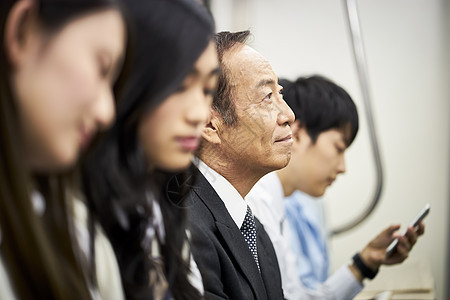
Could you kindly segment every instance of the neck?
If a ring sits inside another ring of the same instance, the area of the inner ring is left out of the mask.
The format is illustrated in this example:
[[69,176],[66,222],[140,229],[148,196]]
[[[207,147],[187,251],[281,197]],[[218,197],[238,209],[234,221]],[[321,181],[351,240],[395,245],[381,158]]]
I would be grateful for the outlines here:
[[246,165],[241,162],[237,160],[227,159],[223,156],[217,152],[213,152],[209,154],[208,151],[202,151],[202,153],[199,157],[203,162],[226,179],[230,182],[243,198],[246,196],[259,179],[260,179],[266,174],[271,171],[258,170],[252,166]]
[[276,173],[280,180],[283,190],[285,198],[286,197],[291,196],[296,189],[295,186],[294,176],[290,176],[289,171],[287,166],[286,168],[276,171]]

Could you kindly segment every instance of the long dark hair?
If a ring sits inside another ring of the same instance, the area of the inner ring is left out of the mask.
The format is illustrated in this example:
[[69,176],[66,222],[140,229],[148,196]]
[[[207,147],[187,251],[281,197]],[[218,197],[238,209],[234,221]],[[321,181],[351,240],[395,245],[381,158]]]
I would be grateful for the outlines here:
[[[89,287],[72,241],[72,221],[65,195],[65,184],[61,177],[54,174],[33,174],[25,162],[21,150],[24,144],[19,133],[19,113],[10,82],[11,67],[3,45],[0,54],[0,210],[1,254],[14,292],[19,299],[90,299]],[[72,19],[91,12],[116,7],[115,0],[40,0],[34,2],[37,21],[48,34],[54,34]],[[0,41],[4,42],[6,21],[12,8],[18,2],[14,0],[1,0],[0,5]],[[38,216],[33,208],[30,197],[33,189],[39,190],[46,200],[46,210],[42,216]]]
[[130,34],[133,46],[123,78],[119,78],[119,87],[117,91],[117,121],[107,136],[100,140],[95,149],[85,160],[83,174],[85,185],[85,192],[95,214],[113,245],[119,264],[125,293],[128,299],[152,298],[153,290],[149,283],[149,273],[155,266],[149,256],[148,249],[149,243],[142,245],[152,218],[152,205],[148,201],[147,192],[151,190],[159,204],[163,215],[166,238],[162,246],[165,271],[171,294],[177,299],[199,299],[200,295],[191,285],[188,280],[189,264],[182,256],[182,250],[186,242],[186,220],[185,211],[170,201],[164,192],[168,180],[173,175],[160,170],[149,172],[149,163],[142,149],[137,135],[139,123],[145,115],[177,90],[213,37],[214,31],[214,23],[211,16],[204,7],[192,0],[138,0],[126,2],[129,17],[133,22]]

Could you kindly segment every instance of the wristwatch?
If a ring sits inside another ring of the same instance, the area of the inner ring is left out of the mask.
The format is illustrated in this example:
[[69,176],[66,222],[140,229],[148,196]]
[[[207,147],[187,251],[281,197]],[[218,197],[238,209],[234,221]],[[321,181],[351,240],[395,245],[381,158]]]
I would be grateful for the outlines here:
[[355,265],[364,277],[369,278],[367,279],[372,279],[377,275],[378,271],[378,269],[375,271],[374,271],[365,264],[362,259],[359,253],[356,253],[352,258]]

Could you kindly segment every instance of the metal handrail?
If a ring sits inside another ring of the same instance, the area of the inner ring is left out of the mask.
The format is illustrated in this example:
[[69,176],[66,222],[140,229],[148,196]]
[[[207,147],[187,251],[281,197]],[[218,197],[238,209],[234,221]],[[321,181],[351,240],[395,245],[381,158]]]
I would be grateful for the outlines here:
[[365,220],[373,211],[379,202],[381,196],[383,185],[383,167],[381,161],[381,157],[373,118],[372,103],[369,91],[368,77],[368,73],[363,44],[356,0],[344,0],[346,7],[350,36],[352,41],[355,60],[360,85],[362,93],[365,110],[367,117],[368,126],[371,145],[376,168],[376,186],[372,201],[366,209],[358,216],[349,222],[331,231],[333,236],[347,231],[355,227]]

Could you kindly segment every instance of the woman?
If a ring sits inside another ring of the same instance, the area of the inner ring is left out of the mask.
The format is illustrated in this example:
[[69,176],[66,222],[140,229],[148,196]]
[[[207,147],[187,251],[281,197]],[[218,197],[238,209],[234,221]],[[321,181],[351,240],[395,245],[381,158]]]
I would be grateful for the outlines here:
[[114,0],[68,0],[62,1],[40,0],[2,0],[0,6],[1,34],[0,71],[0,226],[1,231],[0,252],[0,298],[41,299],[90,299],[93,293],[81,262],[79,249],[73,239],[73,217],[70,204],[65,195],[65,186],[59,175],[74,165],[80,151],[87,146],[92,136],[109,125],[114,117],[113,99],[111,89],[124,51],[125,37],[124,21]]
[[117,122],[108,136],[102,141],[86,161],[84,176],[87,194],[96,214],[113,245],[120,267],[125,293],[128,299],[200,299],[201,279],[193,282],[191,270],[192,264],[187,242],[185,212],[175,205],[162,192],[173,172],[183,170],[190,165],[193,154],[198,145],[201,132],[207,120],[218,75],[218,64],[216,51],[212,39],[214,31],[213,20],[204,8],[192,0],[143,0],[126,3],[130,17],[134,22],[134,49],[130,66],[118,92]]

